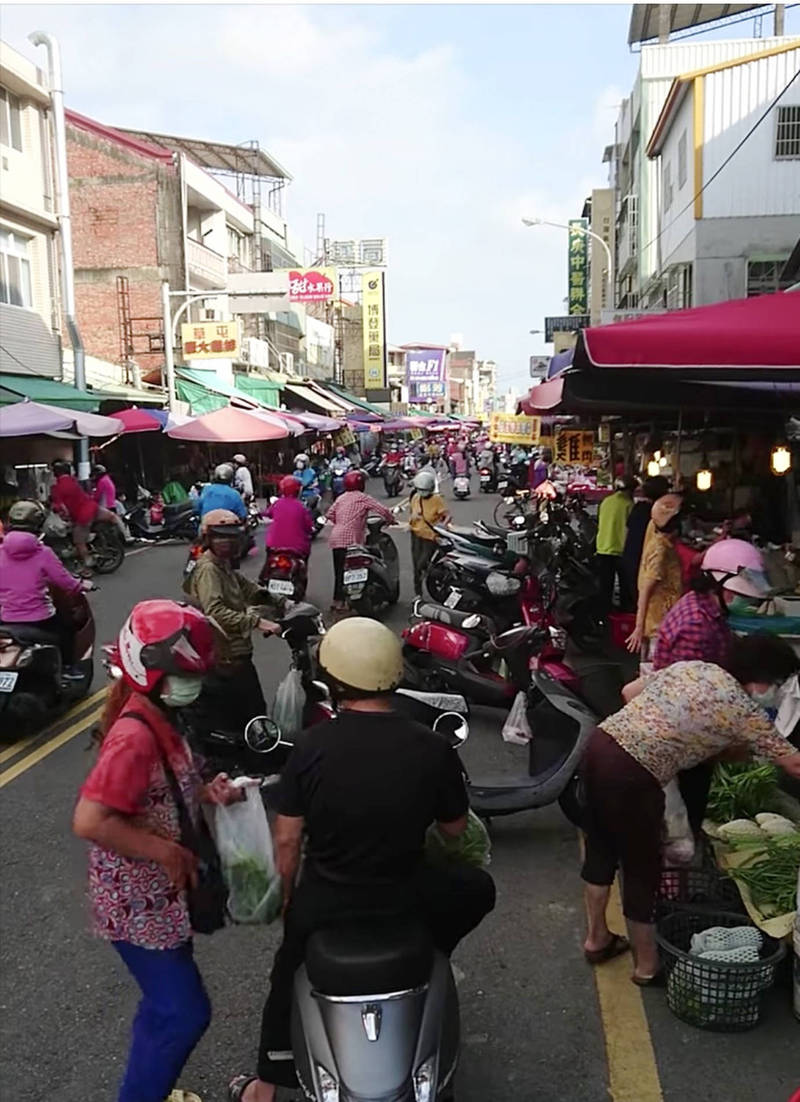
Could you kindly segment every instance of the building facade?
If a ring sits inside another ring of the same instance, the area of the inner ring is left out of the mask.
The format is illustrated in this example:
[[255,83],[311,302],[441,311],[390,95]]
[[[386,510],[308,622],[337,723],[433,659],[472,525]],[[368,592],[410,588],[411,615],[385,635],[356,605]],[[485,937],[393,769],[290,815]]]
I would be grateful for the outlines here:
[[49,89],[45,75],[32,63],[0,41],[0,332],[0,373],[40,375],[55,379],[61,379],[59,266],[58,259],[58,228],[54,180]]

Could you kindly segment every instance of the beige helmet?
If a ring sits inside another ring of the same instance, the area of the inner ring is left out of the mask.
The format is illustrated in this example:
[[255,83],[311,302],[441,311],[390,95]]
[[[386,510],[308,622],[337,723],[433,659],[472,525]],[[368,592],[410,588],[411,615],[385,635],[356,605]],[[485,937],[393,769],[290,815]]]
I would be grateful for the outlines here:
[[667,493],[654,502],[651,511],[651,518],[654,524],[657,529],[663,529],[680,512],[683,502],[681,496],[675,493]]
[[205,533],[214,528],[230,526],[241,526],[241,520],[232,511],[220,508],[209,510],[203,517],[201,523],[201,532]]
[[400,683],[404,670],[401,642],[390,629],[378,621],[363,617],[351,617],[338,622],[324,636],[320,645],[318,659],[322,671],[345,689],[352,689],[364,694],[390,692]]

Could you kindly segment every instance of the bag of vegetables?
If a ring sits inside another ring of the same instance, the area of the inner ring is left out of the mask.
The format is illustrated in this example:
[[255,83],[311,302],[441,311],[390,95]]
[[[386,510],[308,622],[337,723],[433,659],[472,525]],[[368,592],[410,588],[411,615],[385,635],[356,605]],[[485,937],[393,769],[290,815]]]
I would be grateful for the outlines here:
[[438,864],[453,861],[481,868],[487,868],[491,859],[491,843],[485,825],[471,809],[468,814],[467,828],[459,837],[448,837],[441,833],[435,823],[430,826],[426,834],[425,847],[426,860],[431,864]]
[[243,786],[246,795],[244,801],[225,806],[219,805],[214,806],[214,834],[221,861],[224,878],[229,890],[228,910],[233,922],[251,924],[272,922],[280,914],[282,899],[282,886],[276,871],[270,830],[258,783],[254,781]]

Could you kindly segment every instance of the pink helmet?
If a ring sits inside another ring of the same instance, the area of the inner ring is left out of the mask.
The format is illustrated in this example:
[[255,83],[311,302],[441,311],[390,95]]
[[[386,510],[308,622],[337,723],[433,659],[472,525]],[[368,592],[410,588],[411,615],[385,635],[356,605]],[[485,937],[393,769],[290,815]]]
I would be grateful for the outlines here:
[[747,597],[763,598],[769,594],[771,588],[765,572],[763,557],[759,549],[747,541],[738,539],[723,539],[711,545],[706,552],[702,561],[702,570],[708,572],[729,591]]

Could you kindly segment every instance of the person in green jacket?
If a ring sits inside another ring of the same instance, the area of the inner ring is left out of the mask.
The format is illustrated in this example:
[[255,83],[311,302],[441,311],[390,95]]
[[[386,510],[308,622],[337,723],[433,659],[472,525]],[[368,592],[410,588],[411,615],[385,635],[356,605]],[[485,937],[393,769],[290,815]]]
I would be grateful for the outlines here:
[[633,507],[633,495],[637,485],[636,479],[626,476],[616,482],[616,490],[601,502],[598,511],[595,565],[600,587],[600,596],[603,612],[606,616],[612,607],[615,578],[619,577],[620,593],[620,604],[623,609],[630,607],[631,597],[626,576],[622,568],[622,553],[625,545],[627,520]]
[[189,496],[186,490],[181,483],[173,476],[170,481],[166,483],[161,492],[162,501],[166,505],[178,504],[187,500]]

